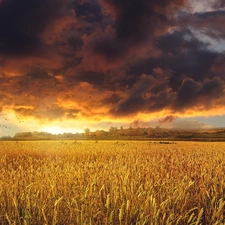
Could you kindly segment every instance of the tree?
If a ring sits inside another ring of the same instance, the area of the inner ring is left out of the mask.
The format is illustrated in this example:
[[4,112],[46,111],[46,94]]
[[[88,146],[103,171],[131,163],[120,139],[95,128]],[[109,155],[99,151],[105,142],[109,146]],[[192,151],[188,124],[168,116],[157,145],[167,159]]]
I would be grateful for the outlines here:
[[88,136],[89,136],[90,132],[90,130],[91,129],[87,128],[83,131],[85,131],[85,135]]

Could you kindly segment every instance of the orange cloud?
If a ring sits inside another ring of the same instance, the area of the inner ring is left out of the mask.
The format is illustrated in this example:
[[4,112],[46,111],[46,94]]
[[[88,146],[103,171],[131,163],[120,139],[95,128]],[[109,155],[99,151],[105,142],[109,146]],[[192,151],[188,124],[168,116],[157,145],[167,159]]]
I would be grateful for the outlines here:
[[[97,123],[129,124],[136,120],[145,124],[154,119],[162,123],[171,121],[177,117],[188,117],[218,115],[223,115],[225,102],[224,52],[213,49],[211,42],[207,41],[209,37],[214,44],[225,37],[223,20],[225,13],[223,9],[218,10],[218,6],[223,2],[210,6],[213,10],[209,12],[194,13],[190,7],[187,14],[187,1],[182,0],[164,1],[134,0],[131,5],[129,1],[107,1],[103,0],[93,1],[46,0],[20,1],[12,0],[10,4],[3,0],[0,5],[0,110],[9,112],[44,124],[50,123],[54,126],[61,121],[82,121],[86,126],[90,122],[94,128]],[[199,29],[204,38],[199,38]],[[25,12],[21,11],[21,5]]]

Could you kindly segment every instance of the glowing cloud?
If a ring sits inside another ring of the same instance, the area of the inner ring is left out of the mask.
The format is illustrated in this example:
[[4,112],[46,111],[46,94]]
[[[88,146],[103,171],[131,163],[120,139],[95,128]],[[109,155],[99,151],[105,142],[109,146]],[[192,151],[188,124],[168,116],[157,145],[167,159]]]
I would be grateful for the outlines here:
[[[79,124],[77,130],[83,130],[86,126],[107,129],[108,124],[131,124],[135,121],[139,121],[145,124],[153,120],[158,121],[161,125],[174,122],[173,118],[179,118],[202,116],[224,115],[225,109],[225,81],[224,52],[220,47],[225,41],[224,23],[225,13],[224,2],[219,0],[211,1],[174,0],[170,1],[128,0],[120,1],[92,0],[88,1],[58,0],[29,1],[3,0],[0,3],[0,109],[1,113],[13,113],[14,117],[22,117],[29,121],[33,121],[34,130],[40,126],[45,130],[49,130],[57,132],[72,131],[69,124]],[[25,125],[20,124],[20,128],[11,116],[12,131],[1,129],[2,133],[12,133],[22,129],[28,129]]]

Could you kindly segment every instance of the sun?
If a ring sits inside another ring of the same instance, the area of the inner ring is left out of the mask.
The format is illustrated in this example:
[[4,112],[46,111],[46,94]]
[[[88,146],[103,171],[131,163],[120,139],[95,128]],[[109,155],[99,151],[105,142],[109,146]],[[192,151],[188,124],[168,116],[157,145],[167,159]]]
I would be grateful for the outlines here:
[[39,131],[43,131],[48,133],[55,134],[71,133],[75,134],[76,133],[82,133],[83,131],[82,129],[76,128],[70,124],[71,125],[65,124],[62,126],[54,124],[47,124],[49,125],[42,126],[39,130]]
[[59,126],[47,126],[43,128],[43,131],[48,133],[55,134],[59,134],[68,133],[69,132],[68,129],[63,128]]

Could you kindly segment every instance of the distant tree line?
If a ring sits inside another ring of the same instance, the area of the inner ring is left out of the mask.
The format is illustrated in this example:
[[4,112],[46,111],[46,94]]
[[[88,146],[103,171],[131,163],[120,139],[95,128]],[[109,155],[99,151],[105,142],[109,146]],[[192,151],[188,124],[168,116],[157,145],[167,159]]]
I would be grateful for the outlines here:
[[150,127],[146,128],[139,128],[141,127],[134,128],[130,127],[128,128],[124,128],[121,126],[120,128],[114,127],[110,127],[108,131],[102,130],[91,131],[89,128],[86,128],[83,133],[73,133],[53,134],[45,132],[36,132],[38,131],[30,132],[22,132],[16,133],[13,137],[5,136],[1,137],[1,140],[61,140],[90,140],[95,139],[93,140],[106,139],[159,139],[194,140],[205,140],[209,141],[212,140],[225,141],[225,129],[192,130],[170,129],[166,129],[158,127],[158,126],[154,128]]

